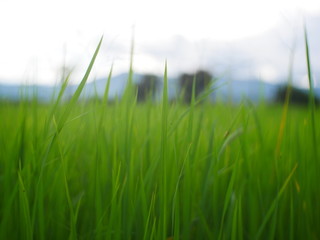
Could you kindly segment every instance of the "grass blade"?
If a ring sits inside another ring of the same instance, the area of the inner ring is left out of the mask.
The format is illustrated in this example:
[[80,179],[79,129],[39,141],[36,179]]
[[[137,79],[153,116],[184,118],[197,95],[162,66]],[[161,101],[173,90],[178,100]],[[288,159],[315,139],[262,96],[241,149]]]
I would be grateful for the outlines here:
[[20,170],[18,173],[19,184],[20,186],[19,196],[20,194],[20,201],[22,213],[22,219],[24,223],[25,232],[24,234],[24,238],[28,240],[32,240],[33,238],[33,230],[31,222],[30,214],[29,205],[28,199],[23,181],[21,175]]
[[281,188],[273,202],[270,207],[265,217],[264,218],[262,223],[259,229],[255,239],[261,239],[261,236],[265,227],[272,215],[272,214],[276,208],[277,205],[281,197],[289,182],[291,178],[296,170],[298,165],[296,164],[287,178]]
[[59,133],[62,129],[72,109],[75,105],[87,81],[93,66],[96,58],[100,49],[102,42],[103,38],[102,36],[88,67],[84,76],[78,87],[72,97],[59,121],[57,124],[57,130]]
[[314,153],[316,160],[318,155],[317,150],[318,145],[317,144],[315,116],[315,101],[314,86],[312,77],[311,64],[310,60],[309,47],[307,31],[306,26],[304,28],[305,45],[306,57],[308,74],[309,90],[309,105],[311,109],[312,132],[312,137]]

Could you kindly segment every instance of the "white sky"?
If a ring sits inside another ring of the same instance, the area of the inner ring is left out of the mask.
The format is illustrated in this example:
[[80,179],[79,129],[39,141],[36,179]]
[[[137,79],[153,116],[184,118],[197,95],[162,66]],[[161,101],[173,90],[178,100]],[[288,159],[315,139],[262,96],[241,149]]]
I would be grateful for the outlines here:
[[[100,37],[104,33],[104,43],[94,70],[93,76],[105,76],[114,61],[115,73],[128,70],[128,65],[132,27],[135,26],[135,34],[136,50],[134,67],[138,71],[160,71],[163,67],[166,57],[170,66],[170,52],[165,57],[165,47],[170,43],[169,39],[182,39],[191,42],[211,41],[226,42],[233,42],[264,33],[291,16],[300,16],[320,13],[320,0],[246,0],[164,0],[160,1],[146,0],[113,0],[109,1],[95,0],[86,1],[74,0],[57,0],[53,1],[39,0],[0,0],[0,82],[25,83],[25,81],[43,83],[55,83],[59,78],[59,72],[65,58],[66,65],[75,67],[75,80],[79,82]],[[163,50],[163,59],[146,53],[145,46],[151,48],[157,46]],[[189,67],[187,60],[181,64],[180,69]],[[263,74],[271,74],[266,65]],[[202,45],[199,51],[206,51]]]

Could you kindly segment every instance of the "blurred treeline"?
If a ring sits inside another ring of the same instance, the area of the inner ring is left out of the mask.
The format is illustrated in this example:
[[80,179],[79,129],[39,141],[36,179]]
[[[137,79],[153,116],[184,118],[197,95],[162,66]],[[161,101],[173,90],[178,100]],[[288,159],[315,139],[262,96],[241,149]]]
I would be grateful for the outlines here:
[[[177,98],[183,102],[187,104],[191,104],[193,93],[196,100],[205,90],[210,88],[214,82],[214,78],[210,72],[203,70],[199,70],[193,74],[185,73],[181,74],[178,79],[178,91]],[[274,97],[273,102],[278,103],[284,103],[287,94],[289,98],[290,104],[301,105],[308,105],[309,101],[309,94],[308,90],[300,89],[287,84],[279,85]],[[143,102],[149,99],[155,100],[158,92],[162,86],[162,82],[160,78],[153,74],[145,74],[140,82],[135,85],[137,92],[137,102]],[[315,102],[317,105],[320,103],[319,99],[315,98]]]

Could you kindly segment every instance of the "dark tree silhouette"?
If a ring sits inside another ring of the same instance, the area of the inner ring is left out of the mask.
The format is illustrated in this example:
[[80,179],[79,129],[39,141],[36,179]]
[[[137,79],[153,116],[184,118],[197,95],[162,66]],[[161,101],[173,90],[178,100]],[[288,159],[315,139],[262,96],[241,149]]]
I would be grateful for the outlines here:
[[141,81],[137,86],[137,99],[139,102],[146,101],[150,96],[150,98],[154,98],[155,95],[158,88],[160,84],[160,82],[157,76],[155,75],[149,74],[145,74],[147,75],[144,75]]
[[[291,104],[304,105],[308,105],[309,101],[309,95],[308,91],[302,90],[298,88],[292,87],[291,86],[290,98],[289,100]],[[288,85],[284,85],[280,87],[279,88],[276,93],[275,97],[275,101],[277,102],[281,102],[281,103],[285,102],[286,94],[288,89]],[[319,104],[319,99],[315,99],[316,104]]]
[[211,83],[212,79],[212,78],[211,74],[206,71],[200,70],[193,74],[182,74],[179,78],[180,91],[183,92],[184,102],[186,103],[190,103],[192,98],[192,95],[193,81],[195,78],[195,97],[197,98],[205,89]]

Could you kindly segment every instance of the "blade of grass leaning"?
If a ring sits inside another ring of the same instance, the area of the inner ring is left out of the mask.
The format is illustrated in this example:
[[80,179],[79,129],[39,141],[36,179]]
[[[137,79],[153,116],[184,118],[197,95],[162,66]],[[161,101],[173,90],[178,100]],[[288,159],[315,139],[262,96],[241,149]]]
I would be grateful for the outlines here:
[[62,129],[71,111],[75,105],[86,83],[88,79],[93,66],[96,58],[100,49],[102,42],[103,38],[102,36],[96,48],[96,49],[88,67],[85,74],[83,78],[69,102],[64,112],[59,120],[57,124],[57,130],[59,133]]
[[292,48],[290,55],[289,64],[288,83],[287,89],[286,91],[285,100],[283,108],[282,114],[278,136],[276,147],[275,154],[276,159],[280,158],[279,157],[281,145],[283,138],[283,136],[287,120],[288,110],[291,93],[292,87],[293,70],[294,62],[294,48]]
[[57,134],[61,131],[63,127],[69,116],[72,109],[75,105],[87,81],[92,68],[101,46],[103,38],[103,36],[102,36],[92,58],[84,76],[76,91],[67,105],[67,106],[57,124],[56,131],[52,138],[51,139],[46,149],[43,157],[41,161],[40,170],[37,182],[34,200],[34,204],[32,216],[32,224],[33,226],[36,218],[36,211],[38,203],[39,192],[42,191],[41,182],[42,177],[45,165],[50,151],[56,139]]
[[311,112],[312,132],[312,137],[314,154],[316,159],[317,159],[318,154],[317,150],[318,146],[317,144],[315,116],[315,101],[314,86],[312,77],[311,64],[309,50],[309,45],[308,40],[307,29],[305,25],[304,27],[305,49],[306,53],[307,69],[308,73],[309,91],[309,107],[311,108]]
[[217,161],[219,162],[224,151],[229,144],[235,139],[242,134],[243,134],[243,128],[238,128],[238,129],[227,137],[223,143],[218,154]]
[[[52,98],[52,103],[53,103],[47,118],[46,117],[45,126],[43,132],[43,138],[45,139],[49,137],[50,135],[48,132],[50,125],[51,122],[53,117],[56,112],[59,105],[66,90],[70,79],[71,73],[70,71],[66,77],[63,82],[59,91],[57,99],[53,102],[55,93],[53,94]],[[43,154],[46,155],[46,153]]]
[[290,180],[297,168],[298,164],[296,164],[286,179],[284,183],[278,193],[276,197],[270,207],[264,218],[262,223],[259,228],[256,236],[255,239],[261,239],[261,236],[265,227],[272,215],[272,214],[276,208],[277,205],[280,199]]
[[43,156],[39,177],[39,181],[40,181],[45,163],[50,150],[51,149],[56,137],[56,133],[57,135],[62,129],[69,116],[72,109],[75,105],[83,89],[88,78],[96,58],[100,48],[103,38],[102,36],[88,67],[84,76],[76,91],[72,97],[65,110],[58,122],[55,135],[52,137],[51,141],[48,146],[44,157]]
[[48,116],[48,120],[50,121],[53,119],[51,119],[54,113],[55,113],[58,106],[61,101],[62,98],[64,93],[65,93],[65,89],[66,90],[69,83],[70,78],[71,74],[71,71],[66,77],[62,84],[56,100],[52,107],[50,112]]
[[51,149],[54,142],[57,134],[61,131],[69,116],[72,109],[75,105],[87,81],[94,63],[99,51],[100,47],[102,43],[103,38],[102,36],[93,56],[87,69],[85,74],[76,91],[67,105],[67,106],[57,124],[56,132],[47,148],[45,155],[42,161],[39,179],[40,180],[42,174],[42,170],[46,161],[48,155],[50,150]]

